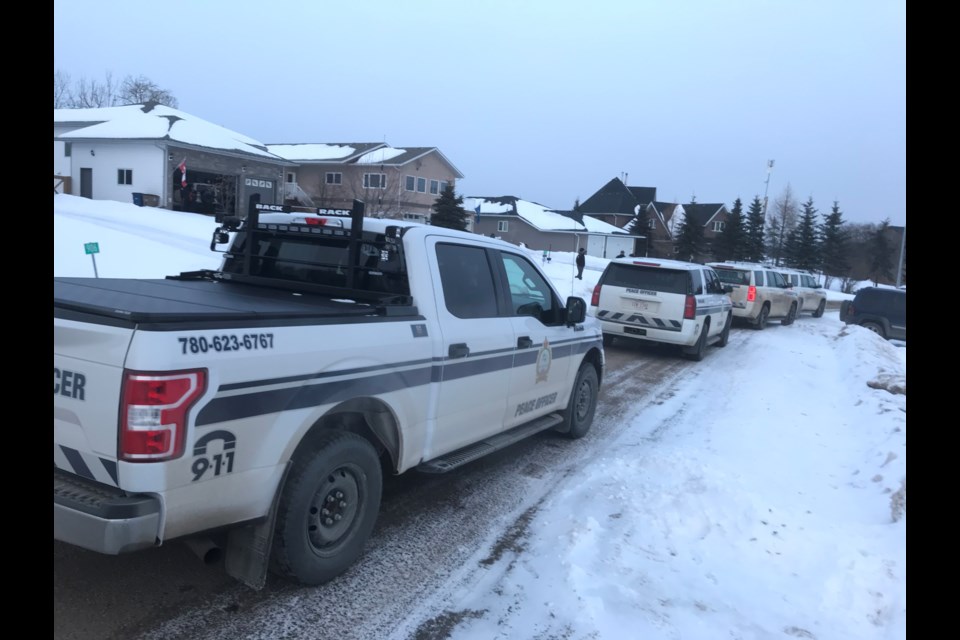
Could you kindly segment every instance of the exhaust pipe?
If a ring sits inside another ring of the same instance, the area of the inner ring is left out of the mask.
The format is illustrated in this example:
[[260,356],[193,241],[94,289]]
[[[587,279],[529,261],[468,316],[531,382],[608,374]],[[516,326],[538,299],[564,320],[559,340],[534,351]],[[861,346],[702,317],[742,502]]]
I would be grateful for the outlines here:
[[222,549],[215,543],[211,540],[206,538],[193,538],[184,540],[184,544],[207,565],[218,563],[222,556]]

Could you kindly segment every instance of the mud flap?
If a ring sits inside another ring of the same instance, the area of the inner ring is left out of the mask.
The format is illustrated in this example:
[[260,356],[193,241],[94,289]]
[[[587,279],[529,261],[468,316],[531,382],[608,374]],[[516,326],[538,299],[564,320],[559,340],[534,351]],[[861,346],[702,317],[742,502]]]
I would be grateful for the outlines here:
[[292,463],[288,462],[267,517],[263,522],[231,530],[228,536],[225,557],[225,569],[227,574],[255,590],[261,590],[265,585],[268,572],[275,523],[279,501]]

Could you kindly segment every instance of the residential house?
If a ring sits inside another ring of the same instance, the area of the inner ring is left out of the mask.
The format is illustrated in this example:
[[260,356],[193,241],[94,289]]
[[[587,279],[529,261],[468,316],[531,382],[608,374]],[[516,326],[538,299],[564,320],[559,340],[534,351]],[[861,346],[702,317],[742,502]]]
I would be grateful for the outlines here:
[[647,205],[644,215],[639,214],[632,220],[624,226],[624,230],[636,236],[646,236],[646,243],[638,247],[636,254],[650,257],[675,259],[674,232],[678,220],[682,220],[684,216],[683,206],[677,203],[660,202],[654,200]]
[[535,250],[572,252],[585,246],[588,254],[593,256],[611,258],[622,250],[629,254],[632,249],[634,239],[625,231],[607,223],[584,216],[579,221],[577,213],[552,210],[542,205],[512,196],[496,197],[465,197],[463,207],[473,217],[472,228],[475,233],[496,237],[515,244],[521,244]]
[[286,170],[284,192],[285,203],[328,208],[351,208],[353,201],[359,199],[365,203],[365,211],[368,216],[428,222],[432,214],[432,206],[447,184],[455,188],[456,180],[465,177],[436,147],[417,147],[395,148],[383,143],[304,143],[300,144],[270,144],[266,146],[271,153],[285,158],[297,166]]
[[91,109],[54,109],[54,191],[100,200],[113,200],[204,213],[245,215],[254,202],[278,202],[281,195],[279,188],[289,161],[270,152],[263,143],[173,108],[152,102],[143,104]]
[[634,255],[667,258],[675,258],[673,246],[673,225],[671,221],[677,213],[682,220],[682,208],[679,204],[656,201],[656,187],[628,187],[620,178],[614,178],[579,205],[578,211],[586,216],[595,218],[624,229],[636,237],[633,249],[630,253]]

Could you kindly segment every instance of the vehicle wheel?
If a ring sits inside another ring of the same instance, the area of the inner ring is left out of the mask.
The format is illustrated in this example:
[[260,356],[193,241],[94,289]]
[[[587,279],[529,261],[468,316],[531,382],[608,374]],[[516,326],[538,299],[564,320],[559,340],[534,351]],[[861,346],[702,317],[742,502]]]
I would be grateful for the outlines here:
[[698,339],[692,350],[684,351],[684,356],[688,359],[695,361],[701,361],[703,358],[706,350],[707,342],[707,338],[709,330],[709,319],[705,320],[705,321]]
[[609,347],[613,344],[614,338],[613,334],[603,333],[602,336],[603,347]]
[[781,320],[781,325],[785,326],[793,324],[797,316],[798,311],[797,304],[793,303],[790,308],[786,317]]
[[819,318],[823,316],[825,310],[826,300],[821,300],[817,308],[812,315],[815,318]]
[[380,505],[382,490],[382,470],[376,450],[367,440],[351,432],[325,431],[319,433],[308,446],[294,458],[279,502],[274,537],[271,568],[274,572],[307,585],[317,585],[328,581],[343,572],[358,559],[374,527]]
[[581,365],[576,378],[568,405],[563,414],[564,421],[555,429],[572,439],[582,438],[590,430],[596,409],[599,387],[597,372],[590,363],[586,362]]
[[861,326],[875,333],[886,340],[886,335],[884,329],[880,324],[872,322],[864,322]]
[[760,312],[754,323],[753,328],[757,330],[763,330],[766,326],[769,314],[769,305],[765,304],[762,307]]
[[729,340],[729,336],[733,320],[732,311],[728,316],[721,334],[716,346],[722,348],[728,345]]

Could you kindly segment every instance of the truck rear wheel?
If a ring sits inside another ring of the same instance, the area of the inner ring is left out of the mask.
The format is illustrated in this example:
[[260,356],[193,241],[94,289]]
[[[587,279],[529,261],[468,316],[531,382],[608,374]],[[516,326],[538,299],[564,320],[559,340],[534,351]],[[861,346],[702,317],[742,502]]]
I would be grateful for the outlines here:
[[359,558],[372,531],[378,514],[382,491],[382,472],[379,459],[373,446],[365,439],[353,433],[330,431],[317,436],[294,459],[279,502],[274,538],[271,568],[275,573],[308,585],[322,584],[342,573]]
[[597,373],[593,366],[585,361],[578,372],[567,407],[563,414],[564,420],[556,429],[571,439],[582,438],[589,430],[594,417],[599,390],[599,385]]

